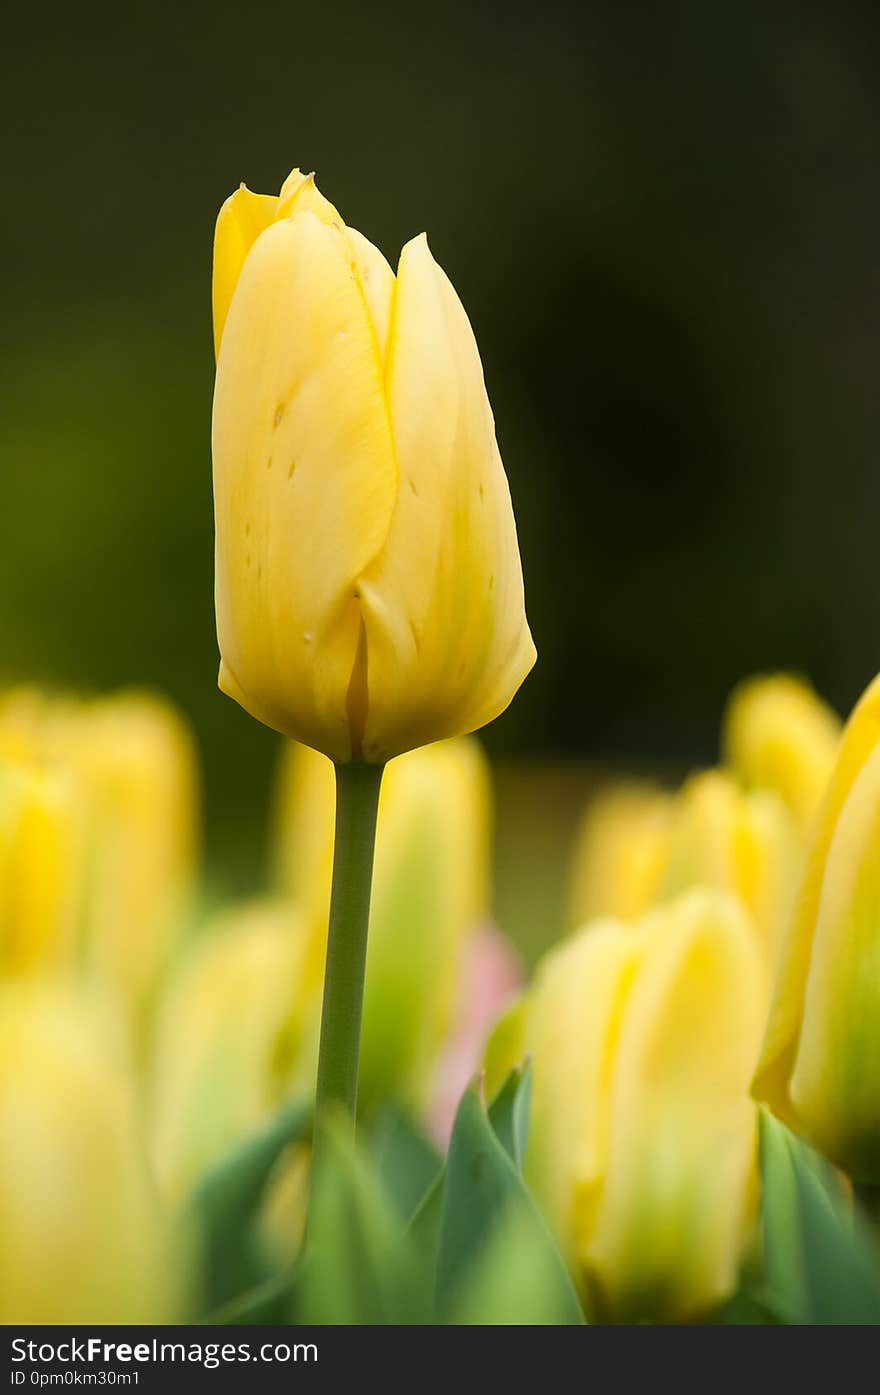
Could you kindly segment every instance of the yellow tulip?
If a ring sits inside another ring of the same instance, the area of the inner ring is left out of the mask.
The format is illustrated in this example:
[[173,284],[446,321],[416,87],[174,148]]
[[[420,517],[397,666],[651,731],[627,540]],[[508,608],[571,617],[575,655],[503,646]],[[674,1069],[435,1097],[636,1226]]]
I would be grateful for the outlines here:
[[193,891],[197,814],[197,779],[192,739],[181,718],[172,707],[149,694],[123,693],[89,704],[78,715],[66,737],[69,760],[90,793],[93,816],[92,874],[88,907],[88,960],[95,971],[120,987],[136,1006],[151,994],[170,957]]
[[217,620],[221,688],[260,721],[339,760],[383,761],[410,748],[474,730],[504,711],[536,657],[524,612],[522,577],[513,514],[474,335],[457,295],[420,236],[403,247],[396,276],[382,254],[319,194],[311,177],[294,170],[276,199],[240,189],[227,200],[218,216],[214,249],[214,314],[217,366],[213,421]]
[[747,787],[772,789],[779,794],[802,830],[808,829],[829,780],[840,738],[841,724],[835,713],[819,698],[806,682],[789,674],[749,679],[734,690],[724,715],[722,744],[726,763]]
[[70,773],[60,769],[0,761],[0,977],[31,971],[67,971],[74,963],[83,884],[83,795]]
[[209,1167],[268,1120],[294,1086],[311,1082],[311,1063],[302,1060],[302,1045],[313,1037],[315,1005],[303,996],[302,967],[307,946],[302,920],[286,903],[255,901],[221,911],[203,930],[167,988],[158,1013],[152,1078],[156,1166],[165,1188],[174,1199],[184,1194]]
[[754,1091],[783,1120],[863,1183],[880,1184],[880,829],[880,677],[864,693],[845,727],[826,794],[814,824],[808,855],[782,955]]
[[192,892],[197,836],[197,778],[193,743],[183,720],[169,704],[149,693],[123,692],[91,701],[49,697],[35,690],[21,689],[7,693],[0,703],[0,749],[34,761],[46,761],[71,775],[82,793],[82,806],[78,815],[85,844],[86,871],[83,956],[89,969],[119,989],[138,1013],[150,996],[168,959]]
[[570,899],[569,923],[575,928],[602,915],[628,919],[648,909],[657,896],[667,856],[673,798],[658,787],[645,783],[630,781],[614,785],[591,801],[580,827],[575,845],[573,883]]
[[[491,795],[486,761],[476,740],[459,738],[409,752],[388,764],[380,796],[363,1022],[360,1091],[366,1105],[391,1091],[420,1103],[428,1086],[428,1074],[451,1022],[455,987],[468,935],[488,912],[491,811]],[[278,866],[282,884],[307,913],[316,945],[311,961],[318,990],[329,907],[335,807],[334,769],[327,759],[307,747],[292,744],[284,751],[279,792]]]
[[694,1319],[708,1313],[733,1290],[750,1230],[754,1188],[756,1112],[747,1090],[762,1025],[767,973],[749,920],[733,898],[697,890],[633,923],[599,921],[554,948],[541,965],[526,1008],[524,1039],[534,1064],[533,1120],[527,1165],[532,1184],[597,1315],[617,1321]]
[[695,886],[729,892],[738,897],[751,913],[770,961],[774,961],[795,888],[799,852],[795,828],[781,799],[770,789],[743,794],[730,776],[714,769],[692,777],[681,790],[672,818],[666,864],[657,896],[662,901]]
[[98,1027],[94,1007],[44,985],[16,983],[0,987],[0,1321],[6,1324],[151,1323],[176,1320],[182,1256],[168,1254],[168,1235],[147,1173],[145,1151],[137,1128],[131,1085],[119,1063],[119,1052]]

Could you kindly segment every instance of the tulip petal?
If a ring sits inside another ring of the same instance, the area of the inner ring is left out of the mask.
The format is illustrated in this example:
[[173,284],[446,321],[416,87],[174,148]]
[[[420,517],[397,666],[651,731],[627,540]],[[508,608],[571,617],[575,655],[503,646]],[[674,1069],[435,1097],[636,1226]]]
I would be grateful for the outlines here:
[[661,890],[662,900],[697,886],[735,894],[751,912],[769,965],[775,963],[780,937],[790,910],[797,870],[795,834],[790,815],[781,798],[770,789],[743,793],[728,774],[712,769],[692,777],[682,789],[671,824],[668,861]]
[[595,1234],[585,1256],[606,1301],[618,1319],[682,1320],[708,1310],[733,1289],[744,1241],[755,1164],[756,1112],[748,1097],[748,1082],[763,1021],[767,978],[751,924],[733,899],[713,893],[693,892],[643,923],[646,953],[629,998],[618,1041],[611,1090],[606,1169]]
[[232,298],[246,258],[257,237],[273,222],[277,214],[279,199],[273,196],[253,193],[243,185],[222,204],[215,226],[212,294],[215,356],[219,356],[222,335]]
[[599,917],[612,916],[627,920],[645,912],[655,903],[668,856],[674,799],[658,786],[633,780],[615,784],[604,790],[591,802],[581,823],[575,846],[569,919],[572,929]]
[[609,1073],[624,1011],[642,953],[641,938],[616,921],[598,921],[562,943],[545,959],[526,1009],[524,1043],[534,1062],[533,1118],[527,1171],[573,1264],[579,1260],[592,1233],[596,1206],[607,1165]]
[[216,531],[216,602],[222,685],[261,721],[309,742],[335,759],[351,759],[352,747],[346,703],[362,629],[357,583],[386,541],[395,501],[397,474],[384,391],[384,367],[358,271],[345,231],[305,211],[268,228],[248,255],[227,321],[217,370],[213,430]]
[[841,810],[827,854],[814,932],[797,1055],[789,1093],[799,1120],[813,1143],[858,1179],[875,1184],[880,1176],[880,883],[880,748],[877,744],[859,773]]
[[364,235],[354,228],[346,228],[346,235],[352,255],[357,267],[359,280],[374,329],[379,353],[384,363],[386,357],[396,282],[392,269],[383,255]]
[[524,614],[522,575],[508,487],[497,446],[477,348],[467,317],[450,283],[434,261],[423,236],[407,244],[401,255],[387,358],[388,397],[398,459],[399,483],[397,502],[386,545],[362,580],[361,591],[368,652],[368,714],[363,752],[371,760],[480,726],[503,711],[534,662],[535,652]]
[[797,1129],[797,1121],[788,1089],[797,1057],[814,933],[827,858],[841,811],[869,755],[880,738],[880,676],[864,692],[844,730],[834,771],[816,820],[802,880],[780,956],[778,974],[757,1072],[752,1087],[755,1097],[767,1103],[779,1119]]
[[2,1325],[150,1324],[176,1322],[189,1310],[184,1300],[187,1265],[179,1225],[174,1227],[174,1244],[148,1172],[137,1112],[137,1091],[115,1028],[113,1008],[98,994],[68,990],[55,981],[12,981],[0,986],[0,1314]]
[[722,741],[726,762],[747,787],[774,790],[779,794],[803,830],[809,829],[829,779],[839,744],[841,725],[837,716],[801,678],[783,674],[750,679],[735,688],[724,713]]
[[278,200],[278,217],[290,217],[301,212],[309,211],[313,213],[324,223],[334,223],[341,226],[343,221],[335,206],[318,190],[313,174],[304,175],[296,168],[290,174],[281,189]]

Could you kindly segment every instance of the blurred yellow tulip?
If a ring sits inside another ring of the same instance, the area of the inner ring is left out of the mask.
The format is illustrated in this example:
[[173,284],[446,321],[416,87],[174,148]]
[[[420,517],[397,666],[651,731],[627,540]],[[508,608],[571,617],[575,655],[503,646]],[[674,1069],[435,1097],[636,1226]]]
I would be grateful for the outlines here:
[[132,1091],[112,1038],[105,1040],[94,1007],[45,984],[11,983],[0,987],[0,1321],[6,1324],[152,1323],[179,1320],[185,1257],[168,1249],[169,1233],[148,1176],[145,1150],[136,1124]]
[[294,169],[277,198],[236,190],[219,211],[214,244],[214,316],[217,365],[213,425],[217,621],[221,688],[258,719],[338,760],[383,761],[411,748],[478,728],[503,711],[536,660],[525,616],[521,568],[509,491],[497,445],[476,342],[460,300],[421,236],[404,246],[396,276],[379,250],[343,220],[307,176]]
[[619,1321],[696,1319],[708,1313],[733,1290],[750,1229],[754,1186],[756,1111],[747,1090],[760,1035],[766,994],[766,969],[749,920],[733,898],[707,891],[694,891],[632,924],[606,920],[589,926],[551,951],[540,967],[526,1006],[524,1042],[534,1064],[533,1118],[528,1161],[530,1180],[598,1317]]
[[684,786],[677,799],[671,824],[666,862],[657,897],[665,901],[692,887],[702,887],[732,893],[751,912],[770,961],[774,962],[795,887],[799,853],[798,840],[792,820],[779,796],[769,789],[743,794],[732,778],[719,770],[711,770],[692,777]]
[[[429,1073],[451,1022],[455,987],[468,934],[476,929],[488,910],[491,821],[491,794],[488,769],[478,742],[461,737],[411,752],[390,762],[381,789],[370,921],[360,1069],[360,1096],[365,1106],[391,1092],[417,1103],[424,1099]],[[331,762],[306,746],[286,746],[279,781],[277,864],[281,883],[308,915],[317,949],[311,960],[319,987],[329,906],[335,808],[334,774]]]
[[776,790],[803,831],[809,827],[830,777],[840,739],[841,725],[837,716],[803,679],[784,674],[748,679],[733,691],[723,718],[722,747],[725,761],[746,787]]
[[717,769],[692,776],[675,796],[645,782],[620,782],[594,800],[587,810],[576,845],[570,917],[575,926],[607,916],[628,921],[689,889],[700,887],[728,892],[738,897],[753,915],[769,958],[773,960],[791,901],[797,872],[799,848],[796,828],[780,797],[769,789],[744,793],[731,776]]
[[623,781],[601,792],[589,805],[576,838],[569,918],[572,929],[601,916],[611,916],[628,919],[648,909],[657,896],[668,852],[673,798],[660,788],[645,782]]
[[173,708],[151,695],[132,692],[115,695],[85,706],[72,723],[66,738],[69,758],[91,796],[93,814],[91,879],[88,909],[88,962],[98,973],[116,983],[136,1005],[151,994],[168,961],[192,895],[197,835],[197,775],[192,741],[185,724]]
[[184,1194],[210,1166],[269,1119],[297,1083],[312,1085],[313,1058],[301,1055],[314,1036],[318,1004],[303,991],[302,968],[308,945],[302,920],[286,902],[256,901],[223,909],[205,926],[168,986],[158,1013],[151,1087],[156,1164],[164,1188],[175,1199]]
[[880,1185],[880,718],[880,681],[877,677],[861,698],[845,727],[828,787],[813,828],[808,855],[782,955],[754,1091],[782,1119],[861,1182]]
[[31,971],[66,972],[73,966],[82,907],[84,798],[72,774],[64,769],[19,764],[0,758],[0,977]]
[[46,695],[30,688],[8,692],[0,703],[0,752],[48,763],[69,774],[81,791],[82,806],[78,813],[84,847],[85,874],[82,957],[87,969],[115,985],[138,1015],[149,998],[168,959],[192,893],[197,839],[197,772],[192,739],[182,719],[168,703],[148,693],[122,692],[90,701]]

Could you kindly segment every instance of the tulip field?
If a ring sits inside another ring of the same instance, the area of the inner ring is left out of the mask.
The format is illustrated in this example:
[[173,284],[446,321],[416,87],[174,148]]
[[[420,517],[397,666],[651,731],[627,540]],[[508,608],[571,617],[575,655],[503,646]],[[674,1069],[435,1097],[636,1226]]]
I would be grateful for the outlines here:
[[[241,897],[215,876],[202,847],[205,796],[197,732],[158,686],[85,692],[24,680],[0,691],[0,1321],[7,1325],[678,1325],[682,1327],[880,1323],[880,677],[843,716],[799,673],[745,674],[717,715],[717,761],[675,780],[632,771],[583,785],[575,837],[561,851],[563,924],[538,905],[541,951],[530,965],[497,913],[492,859],[499,815],[496,774],[477,733],[505,711],[542,656],[525,610],[542,577],[523,576],[511,497],[474,334],[459,296],[422,235],[405,244],[395,265],[297,168],[275,196],[238,188],[218,211],[213,249],[215,606],[221,704],[233,702],[277,735],[277,759],[266,803],[261,889]],[[547,814],[537,801],[519,814],[538,829]]]

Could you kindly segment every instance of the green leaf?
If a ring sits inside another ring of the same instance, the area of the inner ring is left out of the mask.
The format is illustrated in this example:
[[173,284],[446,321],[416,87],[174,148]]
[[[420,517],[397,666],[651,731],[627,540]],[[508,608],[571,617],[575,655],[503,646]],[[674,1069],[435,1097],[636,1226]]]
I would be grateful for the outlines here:
[[525,1061],[522,1066],[512,1069],[490,1104],[488,1110],[488,1116],[496,1135],[520,1173],[523,1172],[530,1117],[531,1097],[531,1061]]
[[197,1311],[203,1314],[220,1308],[266,1278],[256,1233],[256,1220],[269,1178],[285,1148],[308,1137],[311,1127],[311,1101],[297,1101],[284,1107],[264,1129],[241,1145],[203,1178],[186,1205],[183,1224],[194,1230],[201,1259],[201,1293]]
[[259,1284],[212,1313],[205,1320],[205,1325],[272,1325],[287,1324],[291,1321],[299,1270],[292,1274],[288,1273],[275,1276]]
[[[488,1110],[490,1122],[500,1142],[521,1173],[526,1146],[529,1122],[531,1089],[531,1066],[527,1061],[523,1066],[511,1070],[495,1096]],[[410,1233],[422,1262],[434,1272],[438,1255],[443,1211],[443,1193],[446,1167],[442,1164],[424,1191],[410,1218]]]
[[304,1323],[354,1325],[408,1324],[430,1322],[430,1302],[414,1249],[402,1223],[388,1199],[375,1171],[344,1129],[330,1127],[323,1144],[319,1174],[314,1178],[308,1229],[307,1249],[297,1301],[297,1320]]
[[388,1107],[376,1125],[373,1134],[371,1152],[380,1178],[390,1198],[403,1218],[408,1219],[427,1190],[442,1171],[442,1159],[408,1115],[401,1109],[393,1105]]
[[445,1166],[427,1189],[413,1213],[407,1231],[423,1272],[429,1276],[429,1289],[433,1291],[442,1222]]
[[[513,1161],[497,1137],[475,1088],[471,1086],[462,1097],[453,1131],[444,1179],[435,1293],[440,1313],[455,1321],[477,1323],[529,1322],[581,1324],[585,1321],[567,1269]],[[513,1118],[515,1111],[504,1109],[503,1117]]]
[[723,1305],[712,1320],[713,1325],[778,1325],[779,1320],[765,1305],[762,1294],[749,1285],[742,1285]]
[[830,1165],[764,1110],[761,1119],[762,1216],[764,1255],[764,1304],[784,1322],[799,1324],[872,1324],[880,1322],[880,1254],[860,1215],[855,1213]]

